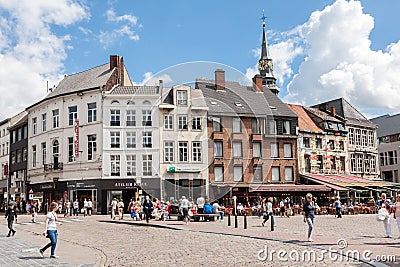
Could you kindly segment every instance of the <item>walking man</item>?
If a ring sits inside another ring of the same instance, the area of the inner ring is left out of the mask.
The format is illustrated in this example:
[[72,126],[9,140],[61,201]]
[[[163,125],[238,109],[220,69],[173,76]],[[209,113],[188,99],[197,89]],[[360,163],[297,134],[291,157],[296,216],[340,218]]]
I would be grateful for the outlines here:
[[153,204],[149,197],[150,196],[146,196],[145,201],[144,200],[142,207],[143,205],[143,211],[145,215],[146,221],[148,224],[150,219],[154,208],[153,209]]
[[8,227],[9,231],[7,237],[10,237],[11,232],[13,236],[14,236],[16,232],[13,228],[14,219],[16,223],[17,221],[17,213],[15,209],[14,210],[14,205],[10,204],[9,204],[8,208],[5,214],[5,218],[7,219],[8,223]]
[[388,217],[383,220],[383,222],[387,238],[392,238],[390,221],[390,217],[392,204],[391,200],[386,198],[386,194],[382,192],[381,199],[377,201],[377,206],[379,209],[384,208],[386,209],[389,215]]

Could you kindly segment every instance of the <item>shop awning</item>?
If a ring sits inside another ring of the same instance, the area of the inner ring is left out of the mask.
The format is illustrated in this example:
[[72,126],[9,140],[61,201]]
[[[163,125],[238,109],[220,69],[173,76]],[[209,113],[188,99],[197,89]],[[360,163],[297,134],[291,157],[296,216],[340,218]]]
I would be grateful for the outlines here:
[[277,184],[270,184],[266,185],[265,184],[261,185],[250,185],[249,190],[249,192],[255,192],[259,191],[266,192],[278,192],[276,191],[283,192],[281,191],[290,192],[313,192],[322,191],[326,192],[331,190],[330,188],[324,185],[304,185],[284,184],[285,185]]

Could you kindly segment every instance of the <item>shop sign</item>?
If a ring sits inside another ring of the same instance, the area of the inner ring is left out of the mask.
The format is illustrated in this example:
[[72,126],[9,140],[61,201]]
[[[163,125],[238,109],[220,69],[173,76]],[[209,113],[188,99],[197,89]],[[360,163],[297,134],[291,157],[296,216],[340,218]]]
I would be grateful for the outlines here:
[[116,182],[115,185],[116,188],[132,188],[134,187],[134,183],[132,182]]
[[43,189],[53,189],[53,185],[49,184],[44,184],[46,185],[40,185],[40,188]]
[[79,120],[77,119],[75,119],[74,130],[74,144],[73,142],[74,148],[74,154],[75,158],[78,158],[79,156]]

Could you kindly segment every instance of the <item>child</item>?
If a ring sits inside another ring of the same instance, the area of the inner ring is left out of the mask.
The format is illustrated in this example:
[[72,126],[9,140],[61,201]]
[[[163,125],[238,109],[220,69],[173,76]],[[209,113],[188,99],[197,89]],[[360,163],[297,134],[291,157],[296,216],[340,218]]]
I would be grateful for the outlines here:
[[37,209],[35,205],[32,205],[32,209],[31,207],[32,213],[32,222],[35,223],[36,223],[38,217],[37,214]]
[[6,218],[8,222],[8,226],[9,230],[7,237],[10,237],[11,231],[13,236],[14,236],[16,232],[13,228],[14,218],[17,223],[17,213],[14,209],[14,205],[13,204],[9,204],[8,208],[5,214],[5,218]]

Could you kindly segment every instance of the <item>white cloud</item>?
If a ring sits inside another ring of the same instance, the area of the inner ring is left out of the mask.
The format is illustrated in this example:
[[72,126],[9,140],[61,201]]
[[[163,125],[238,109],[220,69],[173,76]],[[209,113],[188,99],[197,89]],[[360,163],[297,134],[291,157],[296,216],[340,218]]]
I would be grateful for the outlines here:
[[162,80],[164,84],[172,82],[172,78],[167,74],[155,75],[151,72],[146,72],[143,76],[143,80],[139,82],[133,82],[134,85],[155,85],[159,84],[159,80]]
[[117,25],[115,29],[108,31],[101,31],[98,36],[99,42],[103,44],[103,48],[106,49],[112,44],[116,42],[118,38],[128,37],[129,40],[137,41],[140,39],[139,35],[132,29],[135,27],[141,28],[143,25],[137,25],[138,19],[136,16],[130,14],[126,14],[118,16],[112,7],[106,11],[107,21],[115,23]]
[[0,21],[0,69],[0,105],[4,108],[0,109],[0,119],[14,115],[41,98],[46,94],[46,81],[50,81],[50,84],[57,84],[62,76],[63,68],[63,62],[67,56],[65,51],[68,47],[69,36],[57,36],[49,29],[53,25],[67,26],[78,21],[90,18],[89,14],[84,6],[72,0],[55,0],[51,1],[41,0],[34,1],[26,0],[14,1],[0,0],[0,10],[2,14]]
[[374,21],[373,17],[363,12],[363,8],[360,1],[337,0],[334,4],[326,7],[321,11],[313,12],[306,23],[293,30],[292,36],[298,35],[306,44],[304,61],[300,65],[298,72],[288,84],[288,95],[284,97],[284,101],[309,105],[324,101],[342,97],[346,98],[361,111],[371,114],[375,112],[393,112],[400,109],[400,58],[400,41],[389,45],[384,51],[373,51],[370,47],[371,41],[369,36],[374,26]]

